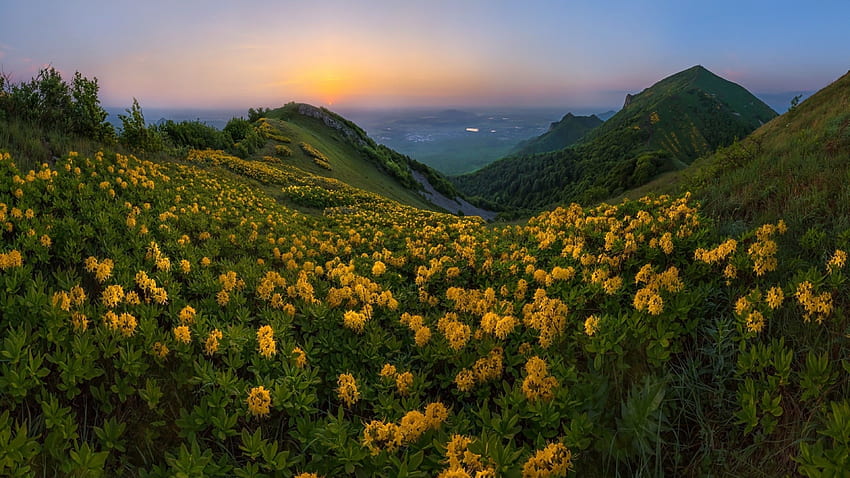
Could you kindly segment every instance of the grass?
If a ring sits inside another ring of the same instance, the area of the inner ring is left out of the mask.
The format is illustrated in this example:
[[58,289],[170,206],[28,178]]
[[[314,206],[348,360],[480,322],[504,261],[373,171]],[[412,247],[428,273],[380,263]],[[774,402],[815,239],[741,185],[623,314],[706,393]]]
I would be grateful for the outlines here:
[[[328,170],[318,165],[311,156],[298,147],[291,147],[292,155],[281,160],[282,164],[289,164],[316,175],[337,179],[355,187],[370,191],[411,206],[423,209],[435,209],[415,192],[405,188],[361,155],[352,144],[345,139],[337,132],[315,118],[298,115],[294,115],[290,120],[266,119],[272,126],[280,131],[283,136],[290,138],[293,144],[306,143],[326,156],[332,168]],[[275,142],[270,142],[264,148],[255,153],[252,159],[261,160],[262,156],[274,154]]]

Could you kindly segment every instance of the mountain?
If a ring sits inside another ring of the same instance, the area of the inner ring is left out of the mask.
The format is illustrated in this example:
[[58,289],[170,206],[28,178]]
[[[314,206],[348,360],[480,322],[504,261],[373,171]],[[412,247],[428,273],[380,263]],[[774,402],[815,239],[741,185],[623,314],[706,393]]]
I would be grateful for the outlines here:
[[603,123],[601,119],[594,115],[588,116],[576,116],[568,112],[560,121],[551,123],[549,130],[540,136],[521,142],[511,151],[510,155],[525,155],[559,150],[574,144],[589,132]]
[[697,161],[689,169],[670,173],[629,194],[632,198],[647,193],[678,193],[689,191],[702,202],[704,209],[720,223],[740,227],[747,224],[784,220],[793,228],[815,231],[809,239],[816,239],[826,231],[826,237],[850,239],[850,187],[847,179],[850,175],[850,166],[846,160],[850,155],[850,71],[831,84],[812,95],[781,116],[758,129],[745,139]]
[[255,159],[274,156],[276,149],[285,148],[283,164],[293,166],[315,175],[336,179],[354,187],[375,193],[411,206],[428,209],[440,209],[467,214],[488,216],[487,211],[480,210],[462,200],[453,185],[435,170],[374,141],[356,124],[329,110],[302,103],[290,103],[283,107],[266,112],[262,127],[271,132],[268,136],[272,141],[263,149],[254,155]]
[[717,76],[701,66],[696,66],[665,78],[636,95],[627,95],[623,109],[571,147],[553,152],[504,158],[472,174],[453,178],[463,192],[507,207],[537,209],[550,205],[575,201],[590,202],[606,198],[645,183],[661,172],[684,168],[697,158],[748,134],[777,115],[773,110],[742,87]]
[[612,110],[608,110],[608,111],[602,113],[598,113],[595,115],[603,121],[606,121],[612,117],[616,114],[616,111]]

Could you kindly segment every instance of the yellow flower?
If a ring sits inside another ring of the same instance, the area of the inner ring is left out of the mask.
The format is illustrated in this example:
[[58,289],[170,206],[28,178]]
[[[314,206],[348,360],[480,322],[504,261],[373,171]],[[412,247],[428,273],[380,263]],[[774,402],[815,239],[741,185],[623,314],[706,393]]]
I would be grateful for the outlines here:
[[375,276],[381,276],[386,270],[386,265],[381,261],[376,261],[373,266],[372,269],[372,274]]
[[572,467],[572,453],[566,446],[561,443],[551,443],[543,449],[536,452],[534,456],[530,457],[523,466],[522,474],[523,478],[540,478],[562,476],[566,476],[569,471]]
[[166,345],[160,342],[155,342],[152,346],[152,351],[153,355],[160,359],[164,358],[168,355],[170,351]]
[[304,368],[307,364],[307,357],[305,352],[299,347],[294,347],[291,353],[296,356],[295,358],[296,366],[299,368]]
[[246,401],[249,409],[253,416],[264,416],[270,414],[271,398],[270,392],[263,387],[265,386],[261,386],[252,388]]
[[584,324],[585,332],[588,336],[593,336],[599,329],[599,318],[595,315],[591,315],[586,319]]
[[217,329],[213,329],[209,334],[205,342],[205,353],[210,356],[214,354],[218,351],[220,343],[219,342],[223,337],[222,332]]
[[51,246],[52,242],[51,238],[46,234],[45,234],[40,237],[40,242],[44,247],[48,248]]
[[827,264],[828,272],[831,273],[835,270],[843,268],[845,266],[847,258],[847,253],[841,249],[837,249]]
[[182,326],[174,327],[173,332],[174,336],[177,341],[185,344],[189,344],[191,340],[191,333],[189,327],[184,325],[180,325]]
[[337,390],[339,399],[343,401],[347,406],[351,407],[359,400],[360,396],[354,377],[350,374],[340,374],[338,377],[338,386]]
[[415,333],[415,342],[417,346],[422,347],[428,343],[431,337],[431,332],[429,327],[424,327],[424,326],[417,329]]
[[395,366],[388,363],[383,366],[381,371],[379,375],[384,378],[395,378],[397,374],[397,370]]
[[468,369],[463,369],[459,372],[458,372],[454,380],[456,385],[461,392],[466,392],[472,390],[475,384],[475,380],[474,375],[472,371]]
[[119,285],[110,285],[104,289],[101,295],[101,300],[104,305],[109,308],[115,308],[124,298],[124,294],[123,287]]
[[779,308],[784,300],[784,295],[782,289],[778,287],[773,287],[767,291],[766,302],[771,309],[775,309]]
[[396,378],[396,385],[398,392],[401,396],[407,396],[413,383],[414,378],[412,373],[408,371],[397,375]]
[[748,314],[746,321],[746,327],[749,332],[760,332],[763,330],[765,323],[763,315],[758,311],[753,311]]
[[276,354],[276,344],[274,338],[274,332],[271,326],[265,325],[258,329],[257,334],[258,347],[260,355],[267,359],[269,359]]
[[358,333],[362,333],[364,331],[367,320],[367,316],[365,314],[354,311],[349,310],[344,313],[343,320],[344,326]]
[[230,298],[229,293],[225,290],[220,290],[216,295],[216,299],[217,303],[221,306],[226,306],[229,302]]
[[72,325],[76,331],[84,331],[88,329],[89,320],[85,315],[79,312],[74,312],[71,317],[71,321]]
[[191,265],[189,261],[185,259],[184,259],[180,261],[180,269],[182,273],[187,274],[191,271]]
[[186,305],[180,312],[178,318],[181,325],[192,325],[194,322],[196,313],[195,309],[188,305]]

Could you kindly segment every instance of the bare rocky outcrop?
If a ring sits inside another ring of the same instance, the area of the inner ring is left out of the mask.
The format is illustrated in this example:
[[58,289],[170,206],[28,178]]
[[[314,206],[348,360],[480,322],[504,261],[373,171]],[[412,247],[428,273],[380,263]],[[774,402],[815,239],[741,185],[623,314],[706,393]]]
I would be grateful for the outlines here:
[[488,221],[494,220],[497,214],[494,212],[479,208],[460,197],[454,198],[449,198],[435,189],[430,183],[425,175],[418,171],[412,170],[412,174],[415,180],[421,184],[423,188],[422,195],[431,203],[451,213],[456,214],[461,213],[466,216],[479,216]]

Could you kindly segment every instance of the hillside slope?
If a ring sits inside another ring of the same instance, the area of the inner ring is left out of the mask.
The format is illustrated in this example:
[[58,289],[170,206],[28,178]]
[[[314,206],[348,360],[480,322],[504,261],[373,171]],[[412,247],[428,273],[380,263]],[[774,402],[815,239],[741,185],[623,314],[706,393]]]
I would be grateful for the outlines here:
[[837,233],[850,228],[850,165],[847,160],[850,155],[850,72],[802,102],[794,109],[768,123],[743,140],[695,162],[691,169],[672,173],[630,193],[631,198],[649,192],[676,192],[690,189],[703,203],[706,211],[725,224],[740,221],[752,223],[782,219],[805,228],[813,227]]
[[603,121],[594,115],[586,116],[576,116],[568,112],[562,119],[551,124],[547,132],[537,137],[521,142],[511,151],[510,155],[525,155],[559,150],[574,144],[582,138],[590,131],[601,125]]
[[284,163],[314,174],[339,180],[347,184],[415,207],[432,209],[436,206],[423,197],[421,185],[411,175],[414,170],[422,172],[437,190],[449,197],[457,197],[457,192],[437,172],[426,166],[374,142],[355,124],[327,110],[304,104],[291,103],[283,107],[267,112],[263,127],[271,133],[266,135],[271,141],[265,148],[254,155],[254,159],[277,155]]
[[560,151],[502,159],[472,174],[454,178],[455,182],[466,195],[477,196],[509,207],[537,209],[556,204],[574,201],[589,202],[605,198],[645,183],[661,172],[683,168],[700,156],[746,135],[777,115],[769,107],[741,87],[717,76],[699,65],[664,79],[635,96],[629,95],[622,110],[583,138],[578,144]]

